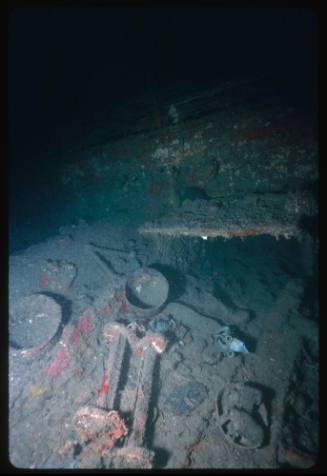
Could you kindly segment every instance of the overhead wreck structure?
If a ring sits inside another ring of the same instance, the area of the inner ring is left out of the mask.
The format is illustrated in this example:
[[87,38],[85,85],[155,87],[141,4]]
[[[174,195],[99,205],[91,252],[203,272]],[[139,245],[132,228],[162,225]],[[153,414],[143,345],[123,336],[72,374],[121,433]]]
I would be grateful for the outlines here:
[[263,195],[249,194],[243,197],[227,197],[222,201],[208,200],[185,201],[175,212],[168,215],[159,220],[144,225],[138,230],[144,235],[159,234],[171,236],[195,236],[203,239],[219,237],[228,238],[238,237],[243,238],[256,235],[268,234],[278,238],[282,236],[288,238],[301,236],[301,219],[304,215],[312,217],[317,213],[317,205],[310,194],[303,192],[291,194],[279,194],[275,195],[268,193]]
[[[79,205],[81,214],[89,214],[87,208],[96,203],[99,217],[129,214],[129,220],[135,221],[140,233],[146,236],[152,235],[242,238],[254,235],[268,234],[275,237],[300,238],[307,228],[313,225],[317,214],[318,152],[317,119],[314,110],[314,99],[300,102],[294,93],[292,83],[286,80],[277,82],[271,78],[260,76],[227,81],[195,88],[178,86],[157,93],[157,112],[161,114],[160,128],[154,121],[152,100],[144,95],[127,104],[112,114],[110,132],[106,131],[107,142],[101,146],[101,127],[98,131],[97,144],[86,151],[71,151],[72,162],[65,166],[63,182],[80,194],[85,192],[92,198]],[[310,83],[306,89],[310,97]],[[111,204],[110,208],[103,206],[106,202]]]

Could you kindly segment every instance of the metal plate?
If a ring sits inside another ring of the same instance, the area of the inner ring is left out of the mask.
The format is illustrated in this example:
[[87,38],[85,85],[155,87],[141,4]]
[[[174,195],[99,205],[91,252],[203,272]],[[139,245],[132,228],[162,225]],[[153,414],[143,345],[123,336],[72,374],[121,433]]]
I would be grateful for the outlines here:
[[36,349],[44,346],[51,340],[58,330],[61,320],[62,315],[60,305],[54,299],[42,294],[34,294],[21,299],[13,309],[9,321],[9,338],[10,344],[18,349]]

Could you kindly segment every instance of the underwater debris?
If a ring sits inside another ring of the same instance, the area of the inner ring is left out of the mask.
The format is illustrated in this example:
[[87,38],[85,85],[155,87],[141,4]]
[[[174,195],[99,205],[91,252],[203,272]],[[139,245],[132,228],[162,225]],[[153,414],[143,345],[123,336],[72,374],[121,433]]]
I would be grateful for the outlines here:
[[47,259],[41,269],[42,273],[39,278],[39,287],[42,289],[48,289],[54,292],[65,294],[69,291],[73,284],[77,275],[77,267],[72,263],[62,260],[55,260]]
[[165,350],[167,345],[167,341],[165,339],[161,334],[157,333],[156,334],[152,333],[154,334],[149,334],[147,335],[141,340],[140,345],[145,347],[145,350],[147,347],[147,343],[151,344],[151,346],[155,349],[157,353],[163,353]]
[[[315,216],[317,212],[317,206],[310,194],[303,192],[287,193],[275,195],[271,193],[260,194],[250,193],[244,196],[237,196],[225,197],[222,201],[219,196],[211,199],[204,199],[186,200],[174,212],[154,221],[146,223],[138,229],[141,235],[148,235],[188,236],[205,237],[220,237],[228,239],[236,237],[243,238],[267,234],[277,238],[281,236],[287,239],[294,237],[300,237],[302,232],[301,223],[303,216]],[[220,198],[217,204],[216,198]]]
[[146,422],[148,417],[150,403],[152,391],[154,368],[157,356],[165,350],[165,340],[162,336],[154,335],[147,336],[152,345],[144,348],[140,360],[138,371],[136,398],[134,409],[134,416],[132,433],[129,438],[128,445],[123,453],[120,453],[134,465],[136,462],[138,467],[152,468],[152,463],[154,456],[154,452],[145,447]]
[[249,449],[257,449],[262,447],[267,440],[268,426],[269,425],[267,409],[263,401],[263,392],[258,388],[247,383],[243,384],[227,384],[220,392],[217,401],[217,409],[220,427],[226,439],[230,442],[239,447]]
[[244,343],[240,340],[231,336],[230,332],[230,328],[228,326],[224,326],[218,334],[214,335],[215,347],[218,352],[222,352],[225,356],[229,357],[233,357],[237,353],[249,353]]
[[177,387],[173,390],[168,396],[165,401],[165,405],[174,413],[178,415],[186,415],[193,411],[195,408],[203,402],[207,395],[206,389],[204,385],[198,382],[190,382]]
[[81,443],[95,444],[93,449],[99,453],[102,449],[112,448],[116,442],[127,434],[127,429],[123,420],[117,411],[113,410],[109,412],[99,408],[88,406],[84,406],[77,411],[73,419],[73,423],[77,430],[77,437]]
[[113,459],[115,468],[150,469],[153,467],[154,452],[144,447],[124,447],[122,448],[117,448],[114,453]]
[[102,407],[113,408],[117,393],[124,357],[127,341],[128,331],[125,326],[118,324],[109,325],[105,326],[104,333],[105,340],[110,343],[110,350],[109,359],[105,366],[106,368],[98,395],[97,405]]
[[244,238],[250,236],[254,236],[264,234],[268,234],[278,238],[279,236],[283,236],[287,239],[297,235],[298,233],[295,225],[271,225],[242,228],[229,229],[223,225],[220,229],[218,226],[207,227],[199,225],[189,226],[182,224],[173,224],[170,226],[161,226],[161,224],[147,224],[139,228],[140,234],[159,234],[171,236],[194,236],[206,239],[209,237],[221,237],[226,239],[236,237]]
[[20,350],[21,355],[32,357],[49,344],[57,334],[62,318],[62,308],[54,299],[40,293],[24,297],[10,310],[9,329],[9,334],[10,344],[14,347]]
[[152,331],[157,332],[164,334],[172,330],[176,327],[176,320],[169,314],[167,317],[155,318],[149,321],[148,326]]
[[125,290],[126,298],[130,308],[135,313],[137,318],[149,318],[159,313],[163,307],[168,297],[169,289],[169,284],[165,276],[156,269],[148,267],[143,267],[131,274],[126,283]]

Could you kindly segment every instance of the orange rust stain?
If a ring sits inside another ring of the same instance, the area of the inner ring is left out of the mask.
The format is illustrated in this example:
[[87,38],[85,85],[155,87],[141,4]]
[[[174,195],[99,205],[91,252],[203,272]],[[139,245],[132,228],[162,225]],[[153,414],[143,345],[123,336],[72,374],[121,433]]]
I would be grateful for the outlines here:
[[86,438],[92,442],[93,443],[97,442],[96,441],[96,438],[93,433],[90,432],[86,430],[85,430],[82,432],[85,437]]
[[189,465],[190,463],[188,457],[185,457],[181,462],[181,466],[184,467],[190,466]]
[[242,237],[244,237],[259,234],[266,232],[269,232],[269,227],[268,227],[262,226],[264,227],[255,227],[243,230],[229,232],[229,236]]
[[107,372],[105,372],[102,379],[101,385],[98,391],[98,397],[100,397],[108,393],[109,389],[109,376]]

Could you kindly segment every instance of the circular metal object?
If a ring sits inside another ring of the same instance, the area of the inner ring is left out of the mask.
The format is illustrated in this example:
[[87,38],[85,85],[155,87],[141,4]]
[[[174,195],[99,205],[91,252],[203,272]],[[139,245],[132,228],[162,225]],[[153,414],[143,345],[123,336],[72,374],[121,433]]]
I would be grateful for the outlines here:
[[169,289],[169,283],[163,274],[153,268],[141,268],[133,273],[126,282],[125,291],[126,298],[129,304],[139,318],[148,318],[155,315],[161,311],[168,297]]
[[9,343],[15,348],[31,356],[50,342],[57,332],[62,318],[61,306],[53,299],[43,294],[33,294],[22,299],[14,306],[10,315],[9,324]]
[[[264,438],[265,430],[262,425],[258,424],[258,416],[254,421],[252,416],[243,407],[243,401],[244,397],[243,392],[247,390],[247,385],[241,383],[235,384],[227,384],[219,393],[217,401],[217,409],[219,425],[223,434],[228,441],[234,445],[244,449],[256,449],[261,448]],[[257,406],[260,402],[254,398],[253,405]],[[258,391],[254,391],[254,397],[258,399]]]

